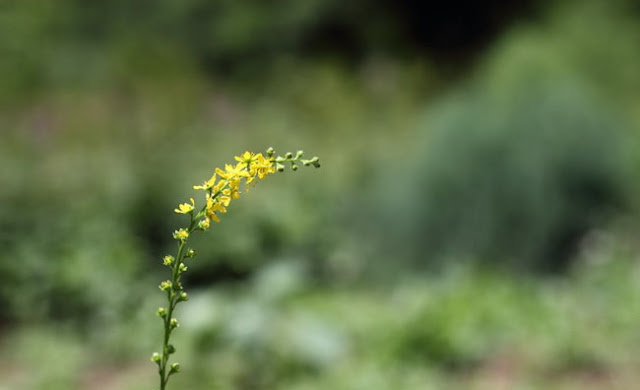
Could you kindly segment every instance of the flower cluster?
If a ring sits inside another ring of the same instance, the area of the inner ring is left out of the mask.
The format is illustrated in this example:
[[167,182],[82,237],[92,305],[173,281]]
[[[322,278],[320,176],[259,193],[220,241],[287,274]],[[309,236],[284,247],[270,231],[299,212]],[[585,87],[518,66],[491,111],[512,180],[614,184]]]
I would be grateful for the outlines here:
[[189,215],[190,219],[188,227],[175,230],[172,237],[178,242],[177,256],[167,255],[163,257],[163,264],[171,269],[172,279],[161,282],[159,288],[167,295],[168,307],[160,307],[156,313],[163,321],[165,329],[162,353],[153,353],[151,360],[157,364],[160,378],[160,390],[165,390],[169,377],[179,371],[179,363],[169,364],[169,358],[176,350],[174,346],[169,343],[171,334],[179,325],[178,321],[173,315],[177,304],[189,299],[180,280],[183,273],[187,271],[185,260],[195,258],[196,252],[185,245],[193,232],[198,231],[205,231],[210,227],[211,221],[220,222],[219,214],[225,213],[232,200],[240,198],[242,181],[246,191],[259,180],[263,179],[276,172],[282,172],[285,168],[286,164],[290,164],[293,171],[298,170],[298,162],[305,166],[320,167],[319,160],[316,156],[309,160],[303,159],[303,151],[298,151],[295,155],[288,153],[283,156],[274,157],[275,153],[273,149],[269,148],[264,155],[260,153],[247,152],[235,157],[236,165],[226,164],[224,169],[217,168],[212,176],[201,185],[192,188],[205,191],[205,203],[196,213],[196,201],[191,197],[188,203],[183,203],[173,210],[177,213]]

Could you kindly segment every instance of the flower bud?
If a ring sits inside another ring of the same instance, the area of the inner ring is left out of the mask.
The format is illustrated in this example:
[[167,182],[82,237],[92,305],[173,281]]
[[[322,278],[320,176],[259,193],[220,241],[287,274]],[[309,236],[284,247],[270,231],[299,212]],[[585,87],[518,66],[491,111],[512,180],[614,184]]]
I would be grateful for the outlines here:
[[185,256],[188,258],[194,258],[196,255],[195,249],[189,248]]
[[181,292],[178,297],[178,301],[186,301],[188,300],[188,296],[186,292]]
[[171,374],[176,373],[180,371],[180,367],[179,363],[174,363],[170,365],[170,370],[169,374]]
[[291,168],[293,171],[297,171],[298,167],[296,164],[292,164]]
[[167,280],[160,283],[159,288],[163,291],[169,291],[172,287],[172,282],[169,280]]
[[166,353],[168,354],[172,354],[175,353],[176,349],[175,348],[172,344],[169,344],[166,349]]
[[210,227],[210,223],[209,219],[203,219],[198,222],[198,228],[203,231],[205,231]]
[[166,317],[168,313],[166,308],[162,307],[159,307],[156,313],[158,317],[164,318]]
[[291,152],[287,152],[285,155],[285,159],[291,159],[293,158],[293,154]]
[[170,329],[174,329],[180,326],[177,319],[176,318],[172,318],[169,323]]
[[269,147],[266,152],[268,157],[273,157],[273,156],[275,153],[274,149],[271,147]]
[[314,156],[309,162],[314,165],[315,168],[319,168],[320,167],[319,158],[316,156]]
[[183,228],[179,228],[181,229],[174,231],[173,236],[174,239],[184,242],[189,236],[189,232]]
[[151,361],[159,364],[161,362],[162,356],[157,352],[155,352],[152,354]]
[[296,154],[295,158],[298,159],[304,155],[304,152],[302,150],[298,150]]
[[181,274],[187,271],[188,267],[183,263],[182,262],[179,266],[178,270],[179,274]]
[[163,264],[167,266],[171,266],[174,263],[175,259],[174,257],[170,255],[165,255],[163,259]]
[[283,172],[285,168],[286,167],[282,164],[278,163],[276,163],[276,170],[279,172]]

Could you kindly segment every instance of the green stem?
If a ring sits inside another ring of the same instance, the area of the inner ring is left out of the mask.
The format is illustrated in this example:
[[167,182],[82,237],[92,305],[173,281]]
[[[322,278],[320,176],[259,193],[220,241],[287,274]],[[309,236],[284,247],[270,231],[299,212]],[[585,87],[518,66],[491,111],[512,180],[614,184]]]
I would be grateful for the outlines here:
[[[160,390],[165,390],[169,377],[169,373],[167,373],[167,366],[169,359],[169,344],[170,336],[172,331],[170,323],[173,316],[174,310],[178,302],[179,289],[179,268],[182,263],[183,254],[186,243],[186,240],[180,242],[176,258],[172,268],[172,288],[167,292],[167,296],[169,305],[167,314],[164,318],[164,339],[162,353],[162,358],[159,372],[160,378]],[[190,226],[189,231],[192,231],[192,226]]]

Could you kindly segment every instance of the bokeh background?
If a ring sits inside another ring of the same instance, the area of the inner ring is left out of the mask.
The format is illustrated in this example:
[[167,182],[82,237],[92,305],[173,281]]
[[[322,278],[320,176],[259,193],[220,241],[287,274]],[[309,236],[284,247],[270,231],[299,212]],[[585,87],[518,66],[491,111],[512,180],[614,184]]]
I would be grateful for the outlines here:
[[180,389],[384,390],[393,389],[636,389],[640,379],[640,148],[640,8],[635,0],[431,2],[377,0],[239,1],[215,0],[2,1],[0,9],[0,390],[133,390],[154,388],[158,379],[149,355],[160,347],[162,327],[154,312],[164,299],[156,285],[167,276],[160,258],[175,249],[170,233],[184,221],[171,210],[197,192],[191,188],[242,151],[273,148],[282,153],[299,149],[321,157],[322,168],[275,175],[237,202],[213,230],[192,240],[199,253],[185,277],[191,300],[178,309],[182,325],[174,335],[183,372],[170,385]]

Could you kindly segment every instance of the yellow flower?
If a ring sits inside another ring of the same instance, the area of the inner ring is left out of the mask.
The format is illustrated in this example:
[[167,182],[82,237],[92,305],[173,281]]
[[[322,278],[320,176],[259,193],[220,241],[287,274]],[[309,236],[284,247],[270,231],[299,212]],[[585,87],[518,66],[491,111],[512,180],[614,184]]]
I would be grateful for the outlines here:
[[231,199],[229,196],[223,195],[225,196],[220,196],[218,199],[219,203],[220,203],[227,207],[229,206]]
[[211,178],[203,183],[203,185],[197,186],[193,186],[194,189],[202,189],[206,190],[210,189],[214,186],[216,178],[216,174],[214,173]]
[[225,164],[225,170],[219,169],[221,168],[216,168],[216,173],[223,179],[228,180],[239,179],[247,176],[246,172],[243,169],[242,163],[239,163],[235,166],[229,164]]
[[207,197],[206,214],[206,218],[214,220],[216,223],[221,221],[215,212],[226,213],[227,211],[225,206],[228,206],[229,202],[230,201],[228,197],[223,196],[224,199],[215,199],[208,195]]
[[266,158],[260,153],[255,156],[256,158],[254,163],[250,167],[250,175],[253,176],[257,175],[260,179],[264,179],[268,174],[276,172],[276,168],[270,158]]
[[245,167],[249,166],[255,162],[257,158],[257,155],[248,151],[246,151],[240,156],[235,156],[234,159],[239,162],[238,166],[241,168],[245,168]]
[[178,208],[177,208],[173,210],[177,213],[185,214],[189,213],[193,211],[195,207],[195,202],[193,198],[190,198],[191,204],[185,203],[179,205]]
[[227,212],[227,210],[224,204],[218,201],[214,201],[212,205],[207,211],[208,215],[216,212],[225,213]]

